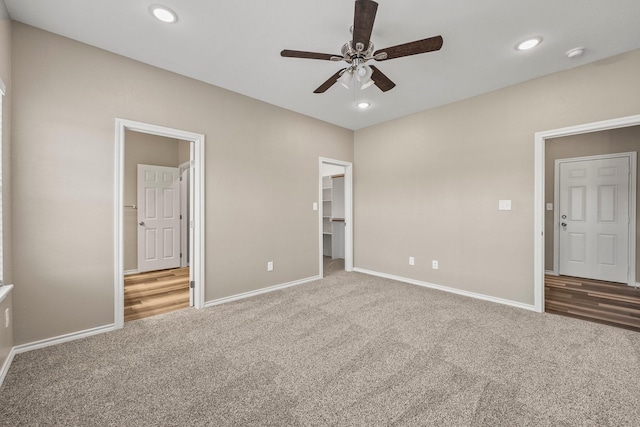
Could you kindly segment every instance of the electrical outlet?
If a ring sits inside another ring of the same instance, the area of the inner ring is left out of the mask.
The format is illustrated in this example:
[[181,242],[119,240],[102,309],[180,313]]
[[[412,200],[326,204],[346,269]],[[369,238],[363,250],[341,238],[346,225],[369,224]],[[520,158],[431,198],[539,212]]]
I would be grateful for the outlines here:
[[413,257],[409,257],[409,265],[413,266],[414,264],[415,266],[415,258]]
[[273,262],[271,261],[267,263],[267,271],[273,271],[274,267]]
[[436,271],[439,267],[438,261],[436,260],[432,260],[432,269],[436,269]]
[[9,308],[6,308],[5,311],[5,328],[7,328],[9,327],[10,319],[10,313]]

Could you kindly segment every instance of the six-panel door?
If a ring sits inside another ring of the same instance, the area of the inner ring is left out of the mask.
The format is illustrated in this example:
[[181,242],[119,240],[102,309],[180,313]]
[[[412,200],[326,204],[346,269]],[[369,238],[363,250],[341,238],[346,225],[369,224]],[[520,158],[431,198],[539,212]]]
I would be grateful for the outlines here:
[[179,172],[178,168],[138,164],[138,268],[140,272],[180,267],[180,203]]
[[618,157],[614,158],[564,162],[560,163],[559,207],[560,221],[559,273],[564,275],[625,283],[628,283],[629,211],[629,157]]

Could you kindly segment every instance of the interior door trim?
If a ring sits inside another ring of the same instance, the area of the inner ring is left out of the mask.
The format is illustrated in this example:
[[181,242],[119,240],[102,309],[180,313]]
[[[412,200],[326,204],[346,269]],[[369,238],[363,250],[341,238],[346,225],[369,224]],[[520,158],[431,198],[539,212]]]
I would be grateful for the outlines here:
[[544,234],[545,220],[545,199],[544,195],[545,183],[544,175],[545,171],[545,141],[548,139],[612,129],[640,125],[640,115],[625,117],[595,122],[538,132],[534,133],[534,228],[533,232],[534,282],[533,286],[535,311],[544,313],[544,263],[545,255],[544,246],[545,238]]
[[193,164],[192,183],[193,204],[194,208],[192,214],[193,223],[192,262],[190,270],[190,280],[194,281],[194,306],[198,309],[204,307],[205,271],[205,218],[204,214],[205,156],[205,136],[201,134],[118,118],[115,118],[114,189],[114,328],[118,329],[124,327],[124,276],[123,221],[124,167],[124,153],[125,131],[128,130],[194,142],[191,158]]

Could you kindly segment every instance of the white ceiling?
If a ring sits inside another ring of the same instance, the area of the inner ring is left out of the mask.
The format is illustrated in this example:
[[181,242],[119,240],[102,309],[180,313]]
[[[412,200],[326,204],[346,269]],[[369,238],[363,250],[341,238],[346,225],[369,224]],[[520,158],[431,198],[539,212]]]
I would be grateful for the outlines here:
[[[385,94],[374,86],[363,91],[347,90],[336,84],[324,94],[312,94],[313,90],[341,68],[343,63],[280,57],[281,49],[304,50],[339,55],[341,46],[350,39],[349,28],[353,22],[354,4],[353,0],[64,0],[5,0],[10,16],[15,20],[288,109],[354,130],[459,100],[628,51],[640,48],[640,0],[380,0],[372,37],[377,49],[438,35],[445,39],[441,51],[380,62],[376,64],[397,86]],[[178,23],[164,24],[151,17],[148,7],[154,3],[165,4],[179,15]],[[528,36],[543,36],[543,43],[532,51],[518,52],[513,47]],[[579,46],[587,47],[585,56],[568,60],[564,52]],[[373,106],[361,112],[355,107],[356,100],[369,100]]]

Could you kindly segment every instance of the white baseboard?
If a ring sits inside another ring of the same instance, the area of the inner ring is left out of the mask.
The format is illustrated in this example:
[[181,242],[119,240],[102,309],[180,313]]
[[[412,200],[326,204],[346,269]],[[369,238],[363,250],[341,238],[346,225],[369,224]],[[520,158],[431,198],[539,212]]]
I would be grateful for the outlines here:
[[42,340],[24,344],[12,347],[7,358],[4,363],[0,371],[0,386],[2,384],[15,355],[29,351],[76,340],[103,333],[110,332],[115,330],[115,326],[112,324],[67,334]]
[[217,299],[205,302],[204,308],[206,308],[225,303],[241,299],[250,297],[264,293],[270,292],[314,281],[322,279],[318,274],[317,276],[302,279],[278,285],[276,285],[256,290]]
[[103,333],[110,332],[115,330],[115,324],[111,324],[67,334],[19,345],[14,347],[15,354],[19,354],[25,352],[76,340]]
[[15,352],[15,347],[12,347],[1,369],[0,370],[0,386],[2,385],[5,378],[9,370],[11,364],[16,353]]
[[505,299],[472,292],[449,287],[416,280],[379,272],[358,268],[354,268],[354,271],[366,274],[385,278],[411,284],[443,291],[473,298],[501,304],[515,307],[531,311],[536,311],[535,306]]
[[126,270],[123,272],[124,276],[135,274],[138,274],[139,272],[139,270],[137,269],[133,269],[131,270]]

